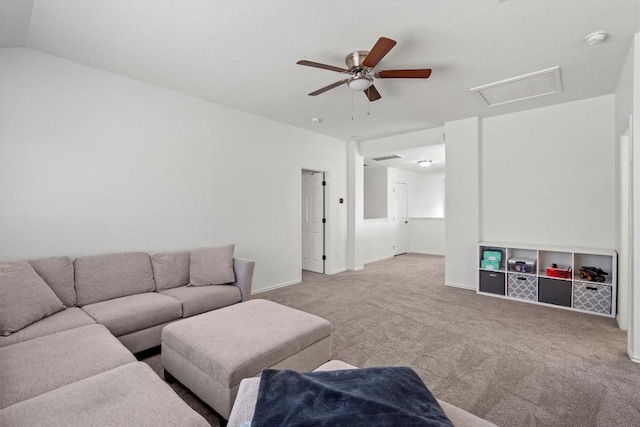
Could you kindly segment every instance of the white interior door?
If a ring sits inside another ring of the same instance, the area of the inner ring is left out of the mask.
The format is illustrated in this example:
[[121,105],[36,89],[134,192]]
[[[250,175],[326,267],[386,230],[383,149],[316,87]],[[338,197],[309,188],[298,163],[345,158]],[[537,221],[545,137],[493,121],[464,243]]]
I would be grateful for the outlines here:
[[302,228],[302,269],[320,273],[324,273],[324,177],[324,173],[318,172],[302,171],[302,203],[301,212],[302,216],[301,220]]
[[409,229],[408,222],[408,185],[405,183],[394,183],[393,190],[393,220],[395,233],[394,256],[408,252]]

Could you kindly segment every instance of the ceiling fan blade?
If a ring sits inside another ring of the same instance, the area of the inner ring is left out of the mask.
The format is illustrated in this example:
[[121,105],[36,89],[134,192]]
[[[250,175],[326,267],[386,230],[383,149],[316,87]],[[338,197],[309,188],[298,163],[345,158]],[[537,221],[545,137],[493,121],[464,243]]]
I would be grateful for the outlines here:
[[372,102],[377,100],[381,98],[381,96],[375,87],[376,86],[371,85],[371,86],[364,91],[364,92],[368,99]]
[[380,37],[365,59],[362,63],[363,66],[371,68],[374,68],[387,53],[396,45],[396,41],[390,39],[385,37]]
[[342,68],[330,65],[323,64],[311,61],[304,60],[300,60],[296,64],[307,66],[324,69],[338,72],[343,73],[349,73],[349,70]]
[[432,69],[410,69],[408,70],[382,70],[375,73],[375,77],[380,78],[427,78],[431,75]]
[[346,79],[339,81],[310,93],[309,92],[309,96],[315,96],[337,87],[341,85],[346,83],[349,79]]

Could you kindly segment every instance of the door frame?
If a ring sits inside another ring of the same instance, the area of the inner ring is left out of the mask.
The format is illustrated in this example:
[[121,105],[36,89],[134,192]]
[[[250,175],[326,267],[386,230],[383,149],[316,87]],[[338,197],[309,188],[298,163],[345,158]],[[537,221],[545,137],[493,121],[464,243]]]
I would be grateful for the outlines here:
[[326,258],[324,261],[324,274],[328,274],[332,266],[330,252],[330,238],[331,220],[330,209],[328,209],[331,191],[331,183],[330,179],[331,171],[321,167],[306,165],[302,165],[298,171],[298,212],[297,216],[298,248],[298,260],[299,282],[302,282],[302,217],[302,175],[303,171],[310,171],[324,174],[324,180],[326,184],[323,189],[323,204],[324,218],[326,218],[326,223],[324,224],[323,241],[324,254]]
[[624,330],[628,329],[631,318],[631,305],[630,296],[632,295],[633,277],[633,211],[632,207],[633,199],[632,155],[631,126],[631,120],[629,126],[620,137],[620,257],[619,262],[620,270],[618,288],[618,306],[617,321],[620,328]]

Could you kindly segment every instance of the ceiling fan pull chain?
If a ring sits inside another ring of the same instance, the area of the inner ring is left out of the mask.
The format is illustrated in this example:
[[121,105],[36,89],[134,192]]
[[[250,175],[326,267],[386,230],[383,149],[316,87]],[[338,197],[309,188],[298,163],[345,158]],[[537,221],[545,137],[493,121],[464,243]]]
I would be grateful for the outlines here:
[[351,119],[353,122],[354,118],[354,101],[353,90],[351,93]]

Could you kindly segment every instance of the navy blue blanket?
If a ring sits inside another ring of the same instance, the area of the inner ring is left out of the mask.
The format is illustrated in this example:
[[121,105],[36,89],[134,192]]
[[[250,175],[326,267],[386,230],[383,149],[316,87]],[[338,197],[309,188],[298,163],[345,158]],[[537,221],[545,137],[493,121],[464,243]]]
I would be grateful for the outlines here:
[[299,373],[288,370],[281,371],[268,369],[263,371],[254,415],[251,427],[294,426],[298,427],[335,426],[426,426],[449,427],[453,426],[432,394],[414,371],[407,367],[382,367],[306,373]]

